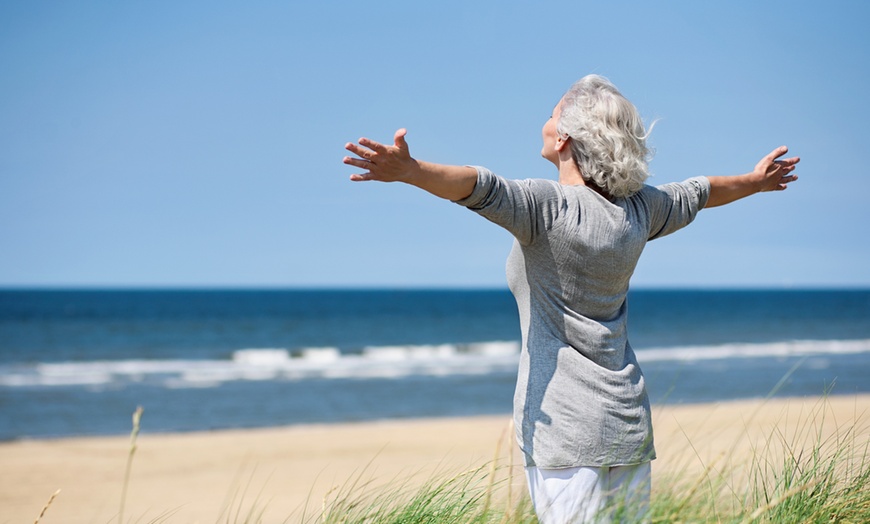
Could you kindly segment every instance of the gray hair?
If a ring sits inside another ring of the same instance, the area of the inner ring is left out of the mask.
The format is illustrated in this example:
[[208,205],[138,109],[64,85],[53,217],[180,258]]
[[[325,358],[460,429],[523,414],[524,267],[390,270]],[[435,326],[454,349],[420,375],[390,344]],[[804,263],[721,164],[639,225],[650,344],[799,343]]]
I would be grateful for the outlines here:
[[557,131],[563,137],[568,137],[572,139],[570,144],[572,155],[584,179],[593,183],[613,197],[627,197],[639,191],[648,177],[648,162],[652,155],[646,144],[646,139],[649,135],[635,106],[623,96],[608,79],[597,75],[588,75],[575,83],[563,96]]

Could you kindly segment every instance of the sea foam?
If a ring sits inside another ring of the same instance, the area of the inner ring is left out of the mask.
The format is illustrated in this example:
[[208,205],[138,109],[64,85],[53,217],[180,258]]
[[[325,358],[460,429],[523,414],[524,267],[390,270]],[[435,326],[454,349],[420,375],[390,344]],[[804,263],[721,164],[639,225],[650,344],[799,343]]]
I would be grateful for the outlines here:
[[[466,344],[371,346],[355,352],[344,352],[334,347],[315,347],[292,350],[281,348],[247,348],[234,351],[228,360],[133,360],[15,364],[0,366],[0,388],[77,386],[97,388],[142,383],[169,388],[192,388],[215,387],[228,382],[321,379],[392,379],[413,376],[450,376],[516,373],[521,345],[513,340]],[[681,362],[712,360],[795,357],[870,353],[870,339],[814,341],[807,340],[746,344],[733,344],[641,349],[636,352],[639,363],[668,361]]]

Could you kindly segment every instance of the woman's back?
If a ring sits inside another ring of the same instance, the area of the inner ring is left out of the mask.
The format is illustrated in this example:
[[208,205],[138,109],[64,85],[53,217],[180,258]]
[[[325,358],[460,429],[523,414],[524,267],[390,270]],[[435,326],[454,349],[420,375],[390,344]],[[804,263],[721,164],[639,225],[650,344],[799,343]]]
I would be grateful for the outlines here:
[[656,188],[647,186],[633,196],[609,201],[586,186],[569,186],[546,180],[506,180],[480,167],[474,192],[460,203],[511,232],[517,240],[507,262],[508,281],[518,305],[523,344],[514,402],[517,436],[528,464],[547,468],[637,463],[649,460],[654,456],[648,401],[642,375],[628,340],[626,296],[631,275],[647,241],[686,226],[705,203],[709,186],[703,178]]

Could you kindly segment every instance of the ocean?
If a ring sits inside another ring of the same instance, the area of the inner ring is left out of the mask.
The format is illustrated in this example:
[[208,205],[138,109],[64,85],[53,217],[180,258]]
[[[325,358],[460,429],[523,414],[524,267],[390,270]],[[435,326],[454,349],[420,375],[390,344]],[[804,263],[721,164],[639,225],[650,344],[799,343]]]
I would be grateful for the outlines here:
[[[19,290],[0,290],[0,440],[128,433],[135,407],[143,406],[142,431],[170,432],[406,418],[510,413],[519,349],[519,330],[515,305],[508,290]],[[629,294],[630,339],[644,370],[653,404],[704,402],[773,396],[851,395],[870,391],[870,290],[635,290]]]

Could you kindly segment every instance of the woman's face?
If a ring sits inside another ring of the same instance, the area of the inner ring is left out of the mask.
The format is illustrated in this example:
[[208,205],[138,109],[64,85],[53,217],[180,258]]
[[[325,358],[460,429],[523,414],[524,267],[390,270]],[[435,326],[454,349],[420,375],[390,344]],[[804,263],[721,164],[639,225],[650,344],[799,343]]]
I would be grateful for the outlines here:
[[545,123],[542,129],[542,133],[543,145],[541,154],[546,159],[559,166],[559,152],[556,146],[561,143],[556,128],[561,111],[562,99],[554,108],[550,118]]

